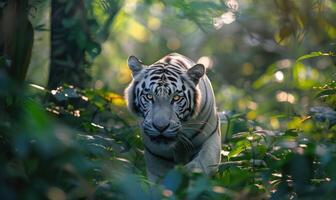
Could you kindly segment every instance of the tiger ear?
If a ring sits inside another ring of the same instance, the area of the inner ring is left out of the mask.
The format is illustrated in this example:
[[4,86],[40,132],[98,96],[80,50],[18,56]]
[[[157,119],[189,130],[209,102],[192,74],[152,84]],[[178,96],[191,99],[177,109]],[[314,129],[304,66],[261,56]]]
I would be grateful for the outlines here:
[[198,84],[199,80],[205,73],[205,69],[204,65],[200,64],[197,64],[195,65],[189,69],[188,68],[187,74],[192,81],[196,84]]
[[132,55],[128,58],[128,65],[130,69],[132,72],[133,77],[140,73],[145,66],[139,59]]

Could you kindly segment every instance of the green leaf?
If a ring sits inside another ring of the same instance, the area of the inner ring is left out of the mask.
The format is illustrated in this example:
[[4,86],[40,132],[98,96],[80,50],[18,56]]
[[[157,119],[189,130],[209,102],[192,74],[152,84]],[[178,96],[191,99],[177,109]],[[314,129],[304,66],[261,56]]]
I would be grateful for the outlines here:
[[321,52],[312,52],[309,54],[307,54],[300,57],[296,60],[297,62],[310,58],[324,56],[334,56],[334,53],[332,52],[325,53]]
[[86,45],[86,49],[91,57],[93,59],[101,53],[101,47],[99,43],[93,42],[88,42]]
[[319,98],[323,96],[327,96],[334,95],[336,94],[336,89],[328,89],[326,90],[321,91],[323,92],[318,93],[316,97]]
[[175,170],[170,170],[163,180],[162,182],[165,187],[170,190],[174,192],[176,192],[182,183],[182,174],[176,170],[174,169]]
[[228,159],[229,161],[232,157],[236,157],[237,156],[251,146],[248,140],[241,140],[243,141],[239,141],[235,147],[235,148],[232,149],[228,155]]
[[77,21],[74,19],[71,18],[67,19],[68,18],[64,19],[63,18],[62,23],[63,27],[68,28],[70,28],[76,25]]
[[7,2],[5,1],[1,1],[0,4],[0,8],[3,9],[7,4]]

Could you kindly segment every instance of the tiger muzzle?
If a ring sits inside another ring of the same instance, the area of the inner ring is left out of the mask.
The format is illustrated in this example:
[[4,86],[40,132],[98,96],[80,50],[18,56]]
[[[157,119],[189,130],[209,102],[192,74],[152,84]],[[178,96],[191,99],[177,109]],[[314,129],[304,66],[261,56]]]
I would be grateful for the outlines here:
[[156,130],[159,130],[157,131],[161,133],[164,132],[168,128],[170,124],[169,125],[169,120],[168,122],[164,121],[159,121],[155,123],[154,121],[153,126]]

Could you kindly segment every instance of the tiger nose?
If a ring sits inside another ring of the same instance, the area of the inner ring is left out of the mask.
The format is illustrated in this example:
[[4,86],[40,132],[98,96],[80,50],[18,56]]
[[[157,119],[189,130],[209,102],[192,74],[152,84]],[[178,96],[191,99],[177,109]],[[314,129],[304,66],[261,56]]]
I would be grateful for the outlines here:
[[169,121],[168,123],[162,122],[156,122],[158,123],[153,123],[154,128],[158,130],[160,132],[162,132],[166,130],[169,126]]

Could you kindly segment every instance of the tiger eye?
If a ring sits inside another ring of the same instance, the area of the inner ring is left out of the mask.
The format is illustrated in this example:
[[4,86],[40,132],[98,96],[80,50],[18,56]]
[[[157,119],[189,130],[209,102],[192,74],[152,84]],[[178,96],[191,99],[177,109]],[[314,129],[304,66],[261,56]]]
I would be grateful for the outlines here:
[[147,94],[146,97],[151,100],[153,99],[153,96],[151,94]]
[[181,97],[177,95],[176,94],[173,98],[174,101],[178,101]]

